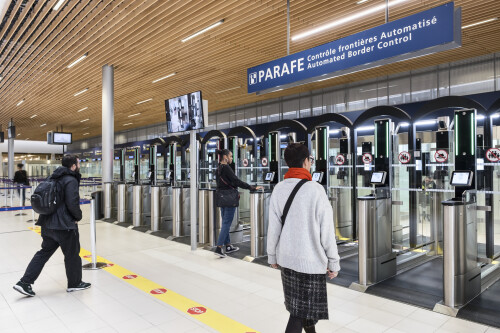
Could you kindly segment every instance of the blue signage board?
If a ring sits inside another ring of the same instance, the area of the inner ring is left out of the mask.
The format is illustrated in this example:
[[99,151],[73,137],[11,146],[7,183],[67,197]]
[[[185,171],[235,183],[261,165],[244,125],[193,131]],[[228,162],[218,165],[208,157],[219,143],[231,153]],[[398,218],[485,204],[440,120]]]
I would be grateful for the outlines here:
[[248,85],[248,93],[264,93],[326,79],[417,57],[454,48],[461,46],[461,8],[454,9],[454,2],[445,4],[353,35],[247,69]]

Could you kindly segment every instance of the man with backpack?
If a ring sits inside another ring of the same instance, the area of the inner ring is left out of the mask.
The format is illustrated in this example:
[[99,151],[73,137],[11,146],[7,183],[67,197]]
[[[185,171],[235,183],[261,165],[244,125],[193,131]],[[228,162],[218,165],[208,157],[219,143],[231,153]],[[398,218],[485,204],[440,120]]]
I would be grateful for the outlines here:
[[[13,181],[16,184],[20,186],[29,186],[29,182],[27,177],[27,173],[23,168],[24,165],[21,163],[17,165],[18,169],[15,173]],[[26,188],[18,188],[17,190],[18,194],[21,198],[22,204],[23,207],[25,204],[25,196]]]
[[82,264],[79,256],[80,246],[77,222],[82,219],[82,212],[80,208],[79,185],[81,177],[80,170],[80,161],[76,155],[65,155],[62,160],[62,166],[56,169],[52,175],[44,182],[39,185],[32,196],[31,200],[34,211],[41,212],[36,224],[41,226],[42,244],[42,249],[36,253],[28,266],[24,275],[13,288],[26,296],[35,296],[31,286],[39,276],[45,264],[60,246],[65,258],[66,275],[68,280],[67,292],[82,290],[90,288],[91,284],[82,281]]

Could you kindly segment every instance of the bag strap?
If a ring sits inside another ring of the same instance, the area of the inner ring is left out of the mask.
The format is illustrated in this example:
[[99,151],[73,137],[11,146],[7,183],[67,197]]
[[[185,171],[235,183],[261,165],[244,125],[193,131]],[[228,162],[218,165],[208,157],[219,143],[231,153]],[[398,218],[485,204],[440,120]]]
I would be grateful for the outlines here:
[[219,165],[219,179],[223,181],[224,183],[225,184],[230,187],[234,190],[235,188],[227,183],[222,177],[221,175],[221,171],[223,166],[221,165]]
[[281,219],[282,225],[282,229],[283,227],[289,210],[294,199],[294,198],[299,190],[308,180],[306,179],[302,179],[294,188],[289,197],[285,205],[283,213]]

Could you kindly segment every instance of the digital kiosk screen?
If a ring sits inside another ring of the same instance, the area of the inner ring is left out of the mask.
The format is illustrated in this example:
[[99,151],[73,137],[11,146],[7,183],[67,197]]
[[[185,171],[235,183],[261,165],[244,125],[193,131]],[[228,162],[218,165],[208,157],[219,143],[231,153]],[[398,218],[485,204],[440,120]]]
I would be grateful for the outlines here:
[[312,177],[312,181],[319,182],[321,182],[323,177],[323,172],[313,172]]
[[473,177],[473,172],[471,171],[453,171],[451,178],[450,184],[453,186],[471,186]]
[[387,173],[384,171],[378,171],[372,173],[370,183],[376,185],[381,185],[385,183],[385,181]]
[[272,182],[274,179],[275,172],[268,172],[267,174],[266,172],[265,181],[269,182]]
[[191,93],[165,100],[165,105],[167,128],[168,133],[174,133],[192,130],[202,129],[206,126],[208,110],[204,109],[201,91]]

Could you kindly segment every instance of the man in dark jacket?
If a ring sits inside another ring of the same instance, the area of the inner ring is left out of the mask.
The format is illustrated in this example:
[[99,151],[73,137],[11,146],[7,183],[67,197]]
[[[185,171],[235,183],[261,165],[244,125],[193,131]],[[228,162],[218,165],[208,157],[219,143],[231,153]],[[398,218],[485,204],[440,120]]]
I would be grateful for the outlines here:
[[[28,180],[26,171],[22,169],[24,165],[20,163],[16,166],[18,167],[18,171],[16,171],[14,177],[13,182],[19,186],[29,186],[29,182]],[[22,198],[22,206],[25,206],[25,194],[26,188],[16,190],[18,191],[18,195]]]
[[63,201],[52,215],[40,215],[37,224],[41,226],[42,244],[42,249],[36,253],[28,266],[24,275],[21,279],[13,288],[23,294],[29,296],[35,296],[31,286],[39,276],[45,264],[50,258],[56,250],[60,246],[65,258],[65,265],[68,282],[67,292],[82,290],[90,288],[91,284],[82,282],[82,269],[81,260],[79,256],[80,249],[79,236],[77,222],[82,219],[82,212],[80,208],[79,185],[81,177],[79,172],[80,166],[80,161],[76,155],[64,155],[62,162],[62,166],[56,169],[51,177],[59,182],[62,192],[60,197]]

